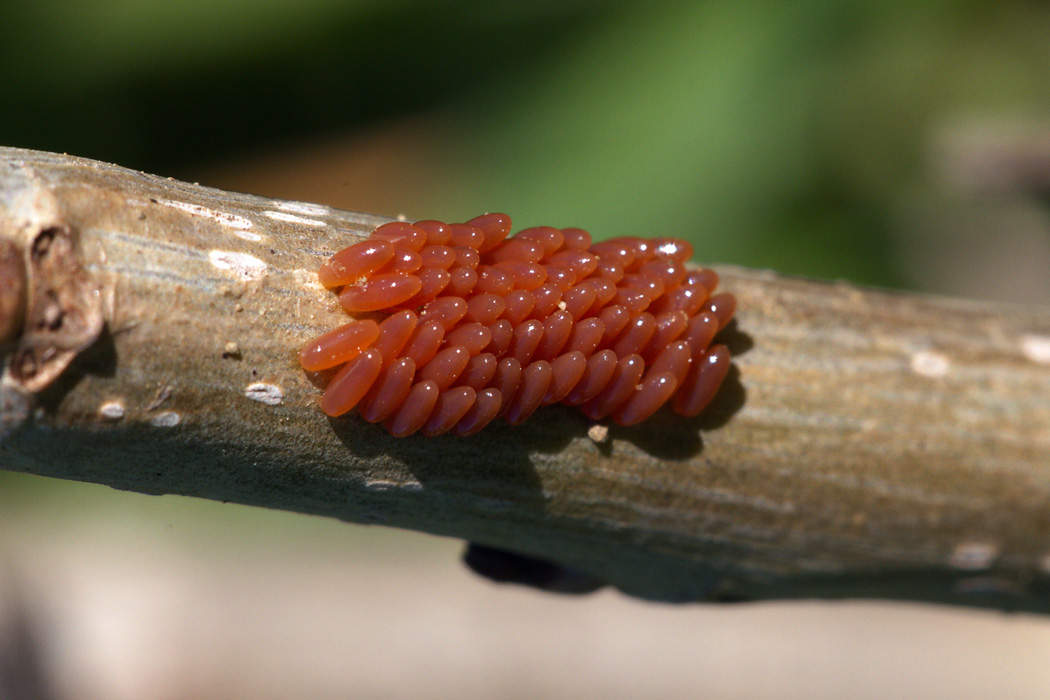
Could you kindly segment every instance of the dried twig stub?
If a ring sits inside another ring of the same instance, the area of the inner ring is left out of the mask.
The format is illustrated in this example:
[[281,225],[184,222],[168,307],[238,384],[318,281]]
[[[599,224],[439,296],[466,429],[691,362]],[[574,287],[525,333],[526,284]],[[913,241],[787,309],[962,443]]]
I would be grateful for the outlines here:
[[80,263],[71,229],[62,225],[51,225],[41,229],[32,241],[29,258],[28,297],[24,328],[10,365],[11,376],[21,388],[31,393],[39,392],[54,381],[78,353],[92,344],[101,332],[103,321],[100,305],[99,289]]

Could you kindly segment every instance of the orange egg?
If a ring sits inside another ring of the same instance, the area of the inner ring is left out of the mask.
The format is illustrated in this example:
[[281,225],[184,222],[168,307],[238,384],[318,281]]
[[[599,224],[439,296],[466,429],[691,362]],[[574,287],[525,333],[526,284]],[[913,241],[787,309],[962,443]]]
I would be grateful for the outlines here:
[[625,426],[644,422],[666,404],[684,416],[696,416],[712,402],[728,372],[731,358],[727,346],[711,343],[736,312],[736,299],[729,293],[714,294],[720,280],[714,270],[685,268],[693,246],[677,237],[624,237],[596,242],[581,228],[532,227],[510,236],[511,220],[504,214],[490,212],[461,223],[448,224],[433,220],[387,223],[375,229],[367,240],[350,245],[325,261],[318,273],[321,284],[338,291],[341,304],[348,314],[368,313],[370,317],[352,320],[305,344],[299,355],[304,370],[316,371],[342,366],[326,387],[320,407],[331,416],[340,416],[355,408],[362,419],[383,425],[397,437],[475,434],[501,415],[516,426],[545,404],[577,405],[592,420],[610,419]]

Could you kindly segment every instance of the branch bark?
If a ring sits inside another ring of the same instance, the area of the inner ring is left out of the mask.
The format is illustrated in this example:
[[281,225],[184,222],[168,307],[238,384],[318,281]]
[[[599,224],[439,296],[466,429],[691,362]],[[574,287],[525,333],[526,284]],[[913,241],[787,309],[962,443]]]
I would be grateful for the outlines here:
[[345,319],[333,296],[317,285],[314,272],[325,257],[385,221],[378,217],[203,188],[83,159],[14,149],[0,151],[0,343],[7,327],[5,374],[0,390],[0,467],[153,494],[176,493],[438,533],[566,564],[641,597],[669,600],[878,597],[1050,612],[1050,312],[876,291],[727,267],[716,268],[739,302],[738,320],[723,337],[734,352],[734,369],[714,405],[697,421],[665,414],[632,429],[610,426],[606,438],[576,410],[559,406],[541,410],[521,428],[495,424],[473,438],[398,439],[353,417],[327,419],[315,405],[319,391],[296,364],[299,345]]

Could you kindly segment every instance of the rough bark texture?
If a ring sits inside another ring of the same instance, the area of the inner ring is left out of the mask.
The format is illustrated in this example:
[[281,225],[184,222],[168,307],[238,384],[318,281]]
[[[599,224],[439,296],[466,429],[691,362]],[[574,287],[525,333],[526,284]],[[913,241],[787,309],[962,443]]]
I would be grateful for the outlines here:
[[569,565],[636,595],[668,601],[866,596],[1050,612],[1050,312],[889,293],[719,266],[724,288],[739,297],[738,319],[723,336],[734,351],[734,369],[713,406],[697,421],[665,413],[633,429],[610,426],[606,437],[574,408],[543,408],[521,428],[495,424],[473,438],[397,438],[352,416],[328,420],[316,406],[319,390],[296,363],[300,344],[346,319],[334,296],[317,286],[314,272],[324,258],[384,221],[378,217],[213,190],[82,159],[0,148],[0,335],[6,367],[0,391],[0,467],[150,493],[178,493],[451,535]]

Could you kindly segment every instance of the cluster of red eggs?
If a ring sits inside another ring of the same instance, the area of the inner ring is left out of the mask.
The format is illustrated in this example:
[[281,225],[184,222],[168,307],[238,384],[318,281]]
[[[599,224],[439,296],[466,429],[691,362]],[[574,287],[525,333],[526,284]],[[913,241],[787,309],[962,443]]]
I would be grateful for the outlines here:
[[729,349],[709,343],[732,318],[736,301],[730,293],[711,296],[719,281],[715,272],[684,267],[693,250],[687,242],[672,238],[622,238],[593,243],[582,229],[528,228],[509,238],[511,218],[493,212],[458,225],[429,221],[388,223],[377,228],[368,239],[334,254],[319,270],[319,282],[338,291],[342,307],[353,316],[384,311],[382,321],[361,317],[306,344],[299,356],[305,370],[322,370],[342,366],[325,388],[320,407],[333,417],[357,407],[364,420],[383,423],[394,436],[476,433],[501,414],[511,424],[520,424],[540,406],[560,402],[577,406],[593,420],[610,416],[623,426],[641,422],[672,398],[675,412],[694,417],[711,401],[729,368]]

